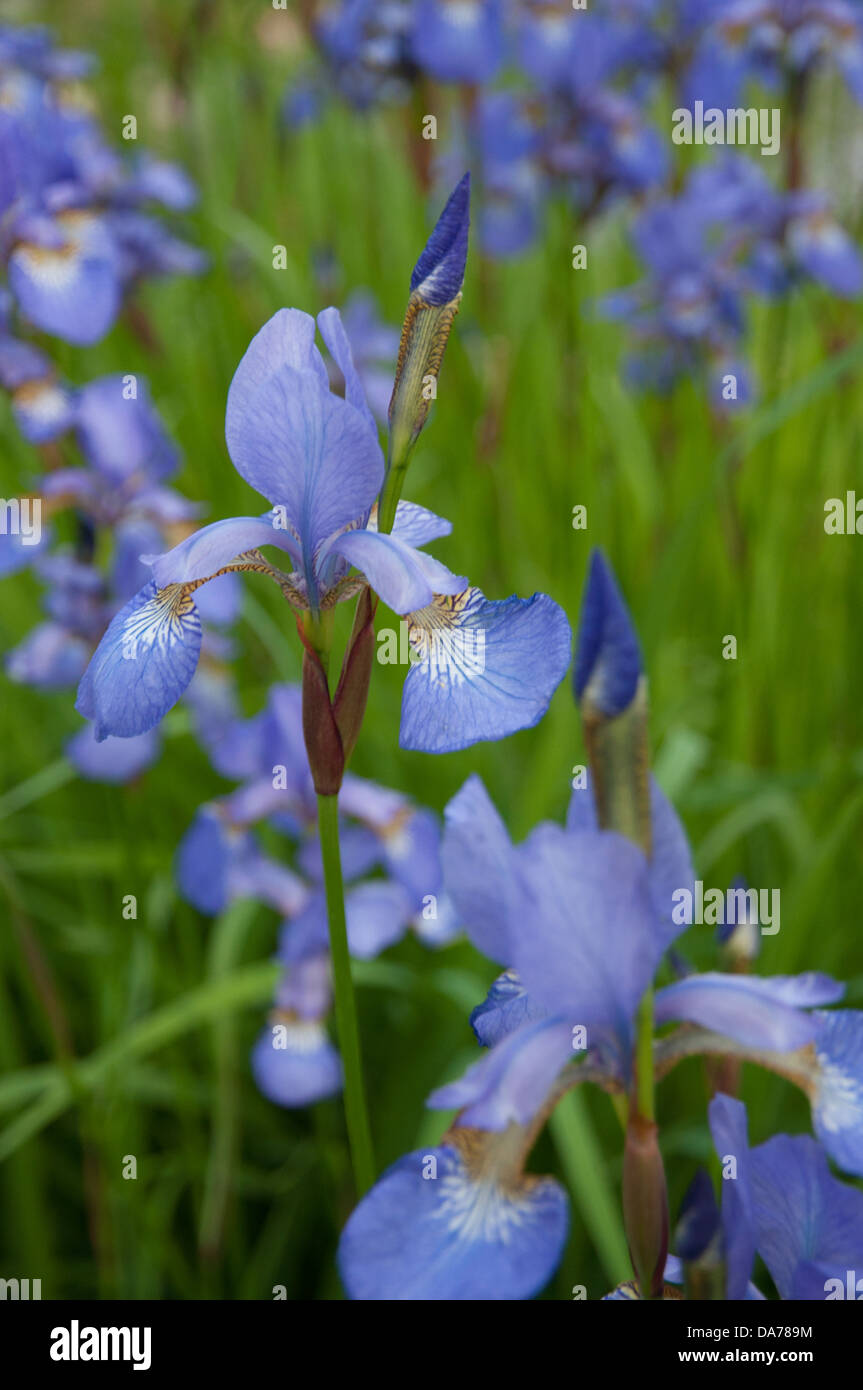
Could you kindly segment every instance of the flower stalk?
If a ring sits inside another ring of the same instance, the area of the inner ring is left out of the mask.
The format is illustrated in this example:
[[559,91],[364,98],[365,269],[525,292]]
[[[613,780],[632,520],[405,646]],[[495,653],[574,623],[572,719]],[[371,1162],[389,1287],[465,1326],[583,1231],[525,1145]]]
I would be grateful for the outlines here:
[[337,1033],[344,1071],[344,1091],[346,1120],[357,1196],[362,1197],[374,1183],[375,1169],[363,1074],[357,1010],[348,943],[339,839],[338,799],[337,795],[318,795],[319,832],[324,874],[334,986]]

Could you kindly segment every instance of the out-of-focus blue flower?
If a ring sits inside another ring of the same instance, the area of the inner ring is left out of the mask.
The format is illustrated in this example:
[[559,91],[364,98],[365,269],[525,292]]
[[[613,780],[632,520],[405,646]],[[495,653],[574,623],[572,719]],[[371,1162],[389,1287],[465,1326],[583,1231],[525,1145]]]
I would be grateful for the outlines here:
[[256,1083],[262,1094],[275,1103],[290,1108],[297,1108],[339,1093],[343,1082],[341,1058],[329,1038],[324,1021],[331,1005],[331,992],[329,958],[323,954],[302,962],[288,972],[279,985],[271,1014],[253,1049],[251,1064]]
[[338,1255],[340,1274],[350,1298],[361,1300],[512,1300],[529,1298],[545,1284],[560,1258],[568,1230],[567,1200],[563,1191],[553,1179],[526,1176],[512,1166],[511,1149],[496,1136],[465,1129],[452,1131],[438,1147],[405,1155],[389,1168],[353,1212],[343,1232]]
[[842,74],[851,93],[859,101],[863,100],[863,19],[857,6],[841,0],[714,0],[694,8],[701,31],[690,70],[687,74],[685,92],[690,99],[702,98],[706,105],[725,107],[738,105],[746,79],[756,79],[775,87],[792,72],[798,79],[808,77],[818,66],[831,65]]
[[[342,322],[350,344],[353,361],[371,411],[379,425],[385,424],[391,395],[399,344],[399,330],[381,321],[375,296],[369,291],[356,291],[346,301],[341,311]],[[345,386],[341,374],[330,358],[330,370],[338,373],[338,381],[331,384]]]
[[[181,894],[200,911],[214,916],[238,898],[252,898],[277,911],[282,919],[278,957],[287,969],[276,996],[275,1013],[256,1044],[252,1065],[260,1089],[278,1104],[300,1106],[328,1096],[341,1086],[341,1063],[325,1029],[330,1006],[328,934],[315,795],[303,740],[301,687],[273,685],[264,710],[248,719],[239,714],[232,688],[221,675],[201,668],[188,692],[199,736],[219,773],[241,783],[233,792],[201,808],[179,844],[174,869]],[[411,931],[432,948],[444,946],[460,932],[460,925],[443,887],[440,859],[440,828],[436,817],[397,792],[348,774],[340,795],[340,846],[345,881],[348,939],[352,956],[370,960]],[[264,825],[296,844],[293,868],[264,851],[257,833]]]
[[131,386],[128,378],[117,375],[95,379],[78,393],[75,420],[76,431],[82,451],[93,468],[112,483],[125,483],[131,479],[134,486],[159,482],[176,470],[179,454],[151,403],[147,382],[136,379]]
[[79,774],[86,779],[111,784],[121,784],[130,781],[155,762],[161,752],[161,741],[157,731],[151,731],[131,739],[108,738],[100,743],[95,740],[92,726],[87,725],[66,744],[65,753]]
[[411,41],[411,54],[417,64],[432,76],[441,80],[477,84],[487,82],[497,71],[503,56],[502,0],[416,0]]
[[333,0],[317,17],[316,34],[327,61],[334,84],[340,95],[358,109],[365,109],[377,102],[399,101],[406,96],[414,69],[410,55],[410,33],[412,21],[412,0]]
[[794,194],[789,200],[785,243],[794,267],[841,297],[857,298],[863,289],[863,260],[856,245],[831,215],[828,202],[824,196],[816,193]]
[[714,1143],[723,1166],[722,1209],[727,1265],[727,1298],[745,1298],[755,1252],[763,1258],[781,1298],[815,1300],[827,1299],[830,1280],[838,1279],[844,1291],[847,1271],[855,1268],[863,1242],[863,1194],[832,1177],[823,1149],[810,1137],[779,1135],[752,1149],[748,1148],[746,1110],[742,1103],[720,1094],[710,1104],[710,1120]]

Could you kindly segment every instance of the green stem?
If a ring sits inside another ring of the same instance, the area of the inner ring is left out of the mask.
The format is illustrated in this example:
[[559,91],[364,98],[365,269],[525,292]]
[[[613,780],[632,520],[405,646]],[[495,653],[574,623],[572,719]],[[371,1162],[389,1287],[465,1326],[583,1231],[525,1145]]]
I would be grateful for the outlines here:
[[654,1088],[653,1029],[653,990],[649,989],[643,997],[639,1009],[637,1026],[635,1099],[638,1113],[642,1118],[653,1121],[655,1117]]
[[338,796],[318,796],[320,842],[323,862],[335,996],[337,1030],[344,1071],[345,1112],[357,1195],[362,1196],[374,1183],[375,1171],[371,1137],[363,1078],[358,1022],[347,935],[338,828]]

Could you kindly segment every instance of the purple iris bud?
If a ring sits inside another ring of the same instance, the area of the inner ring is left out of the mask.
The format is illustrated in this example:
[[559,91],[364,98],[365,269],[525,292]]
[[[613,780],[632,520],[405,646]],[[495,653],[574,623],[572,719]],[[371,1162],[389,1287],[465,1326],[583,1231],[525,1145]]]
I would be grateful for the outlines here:
[[750,906],[746,880],[741,876],[737,876],[730,885],[736,903],[740,904],[742,895],[743,907],[733,914],[733,919],[718,925],[716,932],[716,939],[732,959],[745,965],[754,960],[759,954],[761,947],[761,937],[757,909]]
[[585,700],[609,719],[620,715],[634,699],[643,668],[640,645],[633,623],[610,566],[600,550],[593,550],[591,557],[588,578],[583,600],[576,649],[574,687],[578,702]]
[[470,173],[465,174],[451,195],[412,273],[410,287],[425,303],[439,308],[452,302],[461,291],[464,281],[468,244],[470,200]]

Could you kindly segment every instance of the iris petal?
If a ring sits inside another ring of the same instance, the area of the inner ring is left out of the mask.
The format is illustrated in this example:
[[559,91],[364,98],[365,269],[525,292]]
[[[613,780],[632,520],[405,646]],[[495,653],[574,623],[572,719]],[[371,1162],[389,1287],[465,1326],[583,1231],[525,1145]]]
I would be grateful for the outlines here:
[[406,614],[434,603],[435,594],[457,595],[465,590],[467,578],[453,575],[444,565],[393,535],[364,529],[349,531],[339,536],[327,549],[340,554],[363,572],[377,593],[395,613]]
[[341,1060],[322,1023],[315,1020],[276,1020],[262,1031],[252,1053],[251,1065],[256,1084],[264,1097],[287,1108],[302,1107],[337,1094],[342,1089],[343,1079]]
[[62,244],[55,246],[19,243],[10,254],[8,265],[9,284],[23,314],[39,328],[74,344],[89,345],[103,337],[116,315],[120,300],[118,265],[115,246],[104,222],[91,214],[77,211],[61,214],[56,220]]
[[244,552],[265,545],[274,545],[293,554],[299,561],[299,548],[287,532],[274,527],[272,515],[260,517],[241,517],[222,520],[201,528],[165,554],[143,556],[144,563],[151,564],[155,581],[160,588],[172,584],[189,582],[213,576]]
[[504,1130],[510,1124],[526,1125],[542,1107],[556,1079],[565,1065],[573,1059],[571,1026],[566,1020],[542,1018],[526,1024],[509,1035],[467,1070],[459,1080],[439,1088],[430,1096],[427,1103],[431,1108],[460,1110],[459,1124],[494,1131]]
[[509,965],[512,953],[508,924],[513,914],[516,918],[519,887],[515,872],[514,850],[505,826],[479,777],[473,774],[446,806],[442,858],[445,888],[455,905],[471,940],[483,954],[503,965]]
[[841,995],[843,987],[825,976],[811,973],[798,977],[763,978],[716,972],[707,972],[680,980],[658,991],[655,1006],[656,1021],[660,1024],[675,1020],[693,1022],[731,1037],[747,1046],[787,1052],[804,1046],[815,1037],[818,1025],[814,1017],[801,1011],[802,1007],[836,1000]]
[[571,637],[568,622],[560,607],[542,593],[527,599],[487,600],[478,588],[469,588],[457,596],[436,596],[432,604],[408,615],[409,639],[422,660],[408,671],[404,686],[400,738],[402,748],[428,752],[454,752],[483,740],[496,740],[536,724],[545,712],[569,662]]
[[821,1299],[826,1297],[825,1283],[830,1271],[845,1284],[847,1270],[858,1270],[863,1240],[863,1193],[832,1176],[823,1149],[808,1135],[777,1135],[750,1152],[751,1179],[758,1252],[763,1257],[781,1297],[787,1300],[800,1290],[798,1281],[806,1283],[808,1296],[812,1298],[811,1264],[819,1264],[823,1273]]
[[819,1029],[815,1042],[816,1066],[812,1097],[813,1126],[818,1137],[832,1159],[848,1172],[863,1177],[863,1011],[855,1010],[816,1011]]
[[[675,892],[681,889],[694,893],[694,871],[686,833],[674,807],[652,776],[650,782],[651,844],[648,872],[652,896],[657,916],[657,927],[668,943],[684,929],[671,920]],[[586,785],[573,790],[567,813],[566,827],[568,831],[598,830],[598,822],[591,778],[589,772]]]
[[155,761],[159,754],[161,746],[158,734],[153,730],[128,739],[109,737],[100,742],[96,740],[92,725],[87,725],[67,743],[65,750],[67,756],[81,776],[89,780],[113,784],[122,784],[136,777]]
[[524,896],[524,920],[530,923],[530,931],[513,933],[512,963],[535,1004],[587,1027],[589,1047],[597,1042],[596,1032],[617,1038],[622,1054],[629,1050],[634,1012],[654,973],[664,947],[655,932],[644,853],[623,837],[610,831],[572,835],[555,825],[542,825],[519,848],[519,870]]
[[302,541],[306,577],[313,588],[313,559],[319,547],[328,538],[366,514],[381,487],[384,466],[376,432],[363,412],[329,391],[324,363],[313,343],[314,321],[294,310],[283,310],[260,331],[242,359],[229,392],[226,422],[228,448],[238,473],[275,505],[285,508],[286,519]]
[[[561,1256],[568,1227],[567,1198],[558,1184],[549,1178],[530,1177],[504,1184],[491,1177],[479,1178],[458,1147],[449,1144],[408,1154],[391,1166],[353,1212],[342,1235],[338,1257],[341,1276],[350,1298],[359,1300],[508,1301],[531,1298],[548,1281]],[[487,1136],[490,1150],[504,1136]]]
[[364,389],[354,363],[351,347],[338,309],[331,306],[321,312],[318,316],[317,323],[325,343],[343,376],[345,381],[345,399],[365,416],[371,428],[376,431],[377,427],[367,402]]
[[96,723],[96,738],[100,741],[110,734],[123,737],[141,734],[154,727],[180,697],[193,677],[200,650],[202,634],[200,619],[191,597],[180,584],[159,590],[154,582],[141,591],[114,616],[81,680],[75,708]]
[[[396,514],[391,534],[399,540],[416,547],[427,544],[434,540],[447,536],[452,533],[452,523],[419,505],[400,500],[397,506]],[[367,523],[367,530],[376,532],[378,528],[377,506],[375,503]]]
[[533,1003],[515,972],[507,969],[494,981],[485,1000],[471,1012],[470,1023],[480,1044],[486,1047],[492,1047],[527,1022],[545,1016],[545,1010]]
[[742,1300],[746,1298],[755,1252],[755,1237],[752,1193],[750,1185],[750,1171],[746,1109],[742,1102],[720,1093],[709,1104],[709,1117],[712,1139],[723,1169],[721,1212],[725,1241],[726,1277],[726,1296],[728,1300]]

